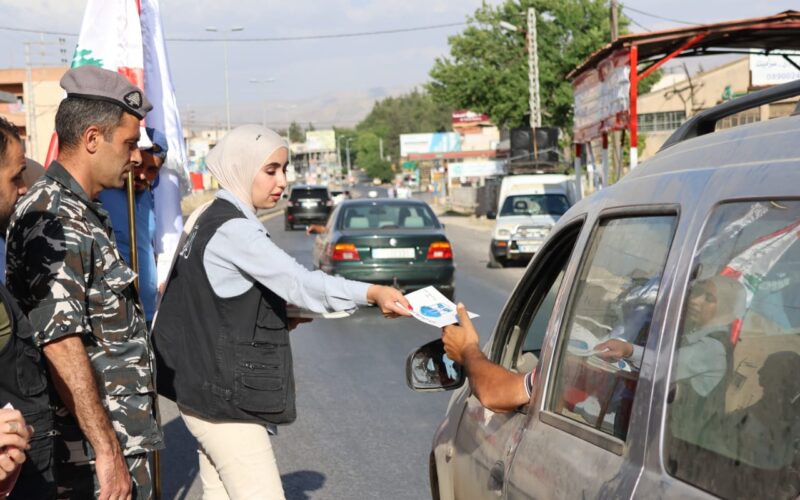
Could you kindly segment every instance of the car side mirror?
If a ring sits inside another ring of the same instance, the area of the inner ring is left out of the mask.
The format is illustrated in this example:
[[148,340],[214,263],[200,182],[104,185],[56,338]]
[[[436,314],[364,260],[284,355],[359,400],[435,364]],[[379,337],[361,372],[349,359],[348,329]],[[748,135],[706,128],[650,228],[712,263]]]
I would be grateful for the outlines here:
[[420,392],[435,392],[455,389],[463,385],[465,378],[462,366],[453,361],[446,355],[442,339],[437,339],[410,353],[406,362],[406,378],[407,384],[412,390]]
[[486,214],[487,219],[491,219],[492,220],[496,219],[497,215],[498,214],[494,211],[492,210],[488,210]]
[[288,193],[284,192],[282,195],[282,198],[287,199],[288,199]]

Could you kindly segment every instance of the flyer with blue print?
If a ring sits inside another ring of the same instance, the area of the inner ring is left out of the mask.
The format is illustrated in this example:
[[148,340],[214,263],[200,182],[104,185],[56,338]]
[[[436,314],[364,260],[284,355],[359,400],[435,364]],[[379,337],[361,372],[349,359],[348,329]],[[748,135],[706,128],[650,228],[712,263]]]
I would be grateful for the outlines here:
[[[442,294],[433,285],[405,295],[412,308],[412,315],[417,319],[423,322],[439,328],[458,322],[456,305]],[[480,316],[469,311],[469,317],[474,318]]]

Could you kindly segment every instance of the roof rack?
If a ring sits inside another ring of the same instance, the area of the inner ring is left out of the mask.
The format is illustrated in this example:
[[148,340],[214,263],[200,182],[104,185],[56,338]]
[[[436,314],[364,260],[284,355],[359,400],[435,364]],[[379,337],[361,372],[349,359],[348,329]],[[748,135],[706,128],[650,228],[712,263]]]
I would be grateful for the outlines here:
[[[800,79],[791,82],[756,92],[728,101],[709,109],[703,111],[693,116],[677,129],[662,146],[659,151],[662,151],[685,140],[708,134],[714,132],[718,121],[727,117],[746,110],[800,95]],[[800,103],[794,112],[800,111]]]

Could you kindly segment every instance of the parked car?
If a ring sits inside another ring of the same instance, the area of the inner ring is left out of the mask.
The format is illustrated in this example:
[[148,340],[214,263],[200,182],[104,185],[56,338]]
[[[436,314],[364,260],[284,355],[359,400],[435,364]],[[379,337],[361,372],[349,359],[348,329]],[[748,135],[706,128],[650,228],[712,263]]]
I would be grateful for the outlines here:
[[[620,182],[577,203],[559,219],[511,295],[484,350],[489,359],[515,372],[535,372],[531,401],[511,413],[494,413],[480,405],[458,370],[448,370],[435,343],[411,354],[407,368],[408,383],[417,390],[457,389],[434,439],[430,459],[432,497],[440,500],[564,498],[797,498],[800,493],[800,286],[800,114],[715,131],[717,122],[728,116],[800,94],[800,81],[749,95],[697,114],[674,133],[659,153],[636,168]],[[612,338],[632,347],[627,359],[604,361],[593,346]]]
[[326,272],[356,280],[392,286],[407,292],[434,285],[446,296],[452,298],[454,294],[454,275],[453,250],[445,234],[444,227],[427,204],[418,200],[374,199],[344,200],[332,213],[325,232],[317,236],[314,245],[314,266]]
[[308,185],[300,184],[292,187],[288,196],[287,206],[285,212],[285,230],[292,230],[298,224],[325,224],[332,210],[333,202],[327,187],[319,185]]

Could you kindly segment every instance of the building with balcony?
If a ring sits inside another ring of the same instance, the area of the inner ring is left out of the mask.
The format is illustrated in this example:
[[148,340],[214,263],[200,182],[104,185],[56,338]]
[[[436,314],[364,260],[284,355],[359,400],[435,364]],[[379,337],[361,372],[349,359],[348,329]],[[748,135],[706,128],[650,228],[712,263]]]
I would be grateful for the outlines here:
[[68,67],[45,67],[0,69],[0,90],[16,96],[16,103],[0,103],[0,115],[13,123],[18,127],[26,145],[26,155],[42,164],[45,160],[47,151],[54,129],[55,115],[59,104],[65,94],[58,83]]

